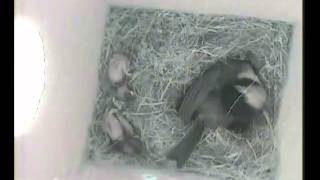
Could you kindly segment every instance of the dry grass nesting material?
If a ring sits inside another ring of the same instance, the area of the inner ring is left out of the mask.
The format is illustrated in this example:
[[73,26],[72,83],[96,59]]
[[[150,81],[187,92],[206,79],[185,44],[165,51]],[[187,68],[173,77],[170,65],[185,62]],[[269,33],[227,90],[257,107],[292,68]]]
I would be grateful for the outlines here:
[[[215,132],[207,131],[196,149],[192,154],[183,171],[198,173],[222,179],[273,179],[278,163],[278,147],[275,129],[278,107],[281,96],[281,90],[287,76],[287,65],[292,26],[285,22],[264,20],[255,18],[244,18],[232,16],[213,16],[154,9],[112,7],[109,12],[105,32],[104,42],[100,60],[99,83],[97,101],[91,125],[89,131],[87,157],[88,161],[103,160],[118,164],[128,164],[136,167],[166,169],[169,163],[165,158],[165,154],[172,146],[178,142],[185,133],[187,128],[178,117],[174,106],[177,95],[183,94],[188,83],[203,72],[210,65],[229,56],[237,56],[240,60],[248,50],[253,53],[255,57],[253,63],[259,70],[261,77],[267,88],[270,99],[261,125],[252,127],[246,135],[235,134],[224,129],[219,129]],[[146,145],[150,153],[142,157],[130,157],[110,151],[109,140],[101,129],[102,115],[106,108],[118,108],[122,114],[135,128]],[[116,53],[121,53],[130,58],[134,71],[129,83],[137,97],[135,100],[129,102],[121,101],[115,98],[115,92],[106,75],[107,66],[111,56]]]

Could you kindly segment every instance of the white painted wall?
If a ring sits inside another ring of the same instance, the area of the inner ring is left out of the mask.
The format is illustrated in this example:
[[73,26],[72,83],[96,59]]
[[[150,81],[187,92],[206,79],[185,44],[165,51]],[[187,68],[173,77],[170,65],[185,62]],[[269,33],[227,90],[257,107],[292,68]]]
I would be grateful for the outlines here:
[[82,155],[87,133],[87,126],[90,120],[96,95],[97,79],[97,62],[101,48],[107,6],[105,1],[101,0],[92,1],[76,0],[56,0],[52,1],[40,0],[17,1],[16,12],[32,20],[37,24],[44,42],[46,62],[46,85],[39,109],[39,116],[31,132],[21,137],[15,138],[15,177],[18,179],[43,180],[52,179],[56,176],[61,176],[77,166]]
[[[129,5],[181,10],[213,14],[227,14],[251,16],[280,20],[285,20],[295,24],[293,44],[290,57],[290,69],[289,80],[286,87],[286,91],[280,113],[279,128],[281,143],[281,165],[279,179],[284,180],[302,180],[302,0],[279,0],[275,1],[265,0],[256,1],[248,0],[235,1],[231,0],[140,0],[57,0],[53,1],[43,0],[15,0],[15,13],[28,17],[37,24],[44,41],[46,61],[46,85],[39,109],[39,115],[31,132],[15,139],[15,175],[16,179],[44,180],[62,176],[71,171],[75,172],[69,178],[74,179],[127,179],[130,174],[132,179],[141,179],[139,171],[127,170],[115,170],[111,167],[92,167],[81,173],[75,171],[80,161],[84,148],[88,124],[90,120],[96,95],[97,79],[97,63],[99,59],[107,8],[107,4]],[[157,179],[170,179],[163,177]]]

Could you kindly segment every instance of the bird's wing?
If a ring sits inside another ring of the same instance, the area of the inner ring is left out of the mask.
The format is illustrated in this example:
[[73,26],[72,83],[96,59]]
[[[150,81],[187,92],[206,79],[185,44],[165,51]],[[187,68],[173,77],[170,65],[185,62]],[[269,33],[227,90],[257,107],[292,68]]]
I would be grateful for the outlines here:
[[189,123],[192,119],[194,114],[202,103],[206,100],[209,93],[214,90],[218,88],[224,83],[223,79],[225,79],[229,78],[230,70],[227,66],[221,63],[218,63],[214,65],[209,69],[200,77],[194,80],[193,82],[187,91],[187,92],[182,102],[178,111],[179,116],[185,123]]
[[198,107],[198,105],[202,102],[205,95],[204,89],[205,87],[203,84],[202,78],[197,78],[199,79],[196,79],[188,90],[181,104],[178,112],[179,116],[185,123],[189,123],[192,119],[192,117]]

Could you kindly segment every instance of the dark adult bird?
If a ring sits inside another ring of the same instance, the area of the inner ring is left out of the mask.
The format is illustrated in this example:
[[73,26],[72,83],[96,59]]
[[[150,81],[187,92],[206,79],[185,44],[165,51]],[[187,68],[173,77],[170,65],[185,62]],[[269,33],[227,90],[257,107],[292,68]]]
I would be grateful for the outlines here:
[[201,138],[203,132],[206,127],[210,128],[214,130],[218,127],[222,127],[233,130],[240,131],[245,131],[255,117],[261,113],[267,98],[267,93],[257,74],[256,70],[251,63],[247,61],[229,59],[224,62],[220,61],[216,63],[204,72],[203,75],[193,81],[186,93],[178,110],[179,117],[187,124],[192,123],[191,129],[187,134],[167,155],[168,160],[169,159],[177,161],[177,167],[179,168],[183,167],[195,147]]

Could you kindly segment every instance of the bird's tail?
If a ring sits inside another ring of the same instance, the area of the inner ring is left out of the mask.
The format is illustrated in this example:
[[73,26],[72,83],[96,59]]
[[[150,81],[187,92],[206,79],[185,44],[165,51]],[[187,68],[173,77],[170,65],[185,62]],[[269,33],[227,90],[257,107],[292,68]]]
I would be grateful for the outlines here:
[[171,160],[176,160],[178,169],[179,168],[182,168],[189,157],[191,153],[199,141],[201,137],[204,130],[204,125],[202,121],[196,120],[193,125],[193,126],[186,136],[184,136],[182,140],[167,154],[167,158]]

